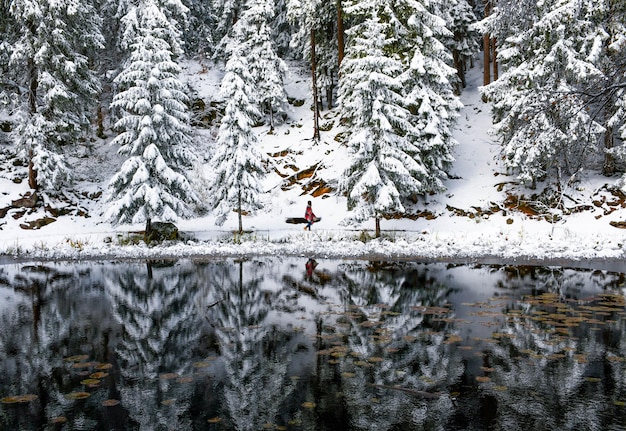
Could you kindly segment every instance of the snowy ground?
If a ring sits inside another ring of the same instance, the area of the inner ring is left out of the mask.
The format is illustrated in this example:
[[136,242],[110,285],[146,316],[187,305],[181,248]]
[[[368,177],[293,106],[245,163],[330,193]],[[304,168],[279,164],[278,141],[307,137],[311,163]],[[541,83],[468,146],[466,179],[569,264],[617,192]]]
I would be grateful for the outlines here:
[[[78,181],[66,209],[69,214],[56,216],[40,207],[35,210],[10,209],[0,220],[0,254],[5,262],[15,258],[70,259],[217,256],[285,255],[329,257],[400,258],[462,261],[536,262],[560,264],[566,262],[582,265],[610,264],[620,270],[626,242],[625,231],[609,224],[626,219],[623,199],[605,189],[617,180],[600,177],[588,178],[566,192],[565,204],[571,209],[582,209],[552,222],[507,205],[507,195],[529,197],[540,190],[527,190],[511,184],[515,179],[503,172],[497,162],[497,148],[487,134],[490,123],[489,106],[481,102],[477,89],[483,76],[478,66],[470,72],[467,88],[462,96],[464,106],[456,132],[458,142],[454,178],[447,181],[447,192],[429,198],[412,209],[415,214],[427,210],[431,217],[382,221],[383,239],[371,239],[374,221],[353,227],[342,224],[347,214],[345,199],[332,193],[316,198],[302,191],[320,178],[330,183],[340,175],[346,160],[345,148],[337,144],[338,120],[332,112],[324,111],[322,141],[313,143],[310,103],[292,108],[288,122],[269,135],[267,128],[258,128],[263,147],[267,153],[280,155],[274,159],[281,175],[294,174],[315,166],[314,175],[287,187],[290,178],[272,174],[267,177],[267,210],[244,218],[244,229],[252,231],[242,237],[233,234],[238,222],[235,213],[219,228],[211,215],[176,222],[186,239],[180,242],[149,247],[144,244],[128,245],[130,232],[143,230],[143,226],[112,226],[101,221],[104,204],[102,194],[108,180],[121,163],[113,148],[98,140],[91,150],[74,154],[73,161]],[[2,160],[0,155],[0,211],[28,192],[24,168]],[[219,86],[220,74],[190,62],[186,69],[186,77],[208,106]],[[302,217],[308,199],[313,200],[313,210],[323,220],[309,232],[304,232],[301,225],[285,224],[286,217]],[[289,96],[303,100],[309,93],[308,80],[293,67],[288,88]],[[55,221],[38,229],[26,229],[22,226],[45,216],[52,217]],[[200,142],[210,142],[215,130],[202,130]],[[203,146],[201,153],[210,154],[210,146]],[[52,207],[59,208],[59,202],[51,202]]]

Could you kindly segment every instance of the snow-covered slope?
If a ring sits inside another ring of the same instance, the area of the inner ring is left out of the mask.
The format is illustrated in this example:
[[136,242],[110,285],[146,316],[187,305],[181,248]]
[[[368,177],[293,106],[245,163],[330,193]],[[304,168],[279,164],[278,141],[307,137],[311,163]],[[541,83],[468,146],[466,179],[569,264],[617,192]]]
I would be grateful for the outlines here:
[[[382,221],[383,239],[371,240],[374,221],[355,226],[343,224],[347,215],[346,200],[334,189],[347,161],[347,150],[340,142],[341,127],[335,111],[323,110],[321,140],[314,143],[307,68],[292,63],[286,91],[292,101],[288,120],[271,134],[268,127],[257,127],[261,149],[273,156],[274,166],[265,180],[267,193],[265,210],[244,218],[244,228],[252,232],[241,237],[233,234],[238,224],[234,212],[222,227],[215,226],[215,217],[209,214],[176,223],[187,240],[177,243],[151,247],[130,244],[129,232],[142,230],[143,226],[113,226],[102,222],[106,184],[123,161],[108,143],[112,135],[106,140],[96,139],[88,149],[73,150],[70,160],[75,170],[76,182],[66,200],[40,203],[36,208],[12,208],[11,203],[29,194],[25,166],[15,166],[9,156],[11,148],[4,143],[0,161],[0,253],[11,256],[58,258],[118,257],[217,255],[286,254],[346,257],[369,257],[373,256],[476,260],[492,257],[505,260],[534,259],[609,259],[618,263],[624,255],[625,230],[612,226],[626,219],[624,197],[609,189],[614,179],[599,176],[587,178],[566,191],[561,198],[565,211],[550,211],[541,205],[542,189],[530,190],[515,184],[515,178],[502,171],[498,163],[498,149],[487,133],[490,126],[489,106],[481,101],[478,89],[482,75],[479,66],[469,71],[467,87],[462,95],[464,106],[455,133],[457,141],[456,160],[446,192],[428,197],[410,209],[411,217]],[[193,96],[209,107],[216,102],[222,72],[218,69],[191,62],[185,66],[185,79],[194,90]],[[302,225],[285,224],[286,217],[302,217],[308,200],[312,200],[314,212],[323,219],[311,232],[303,232]],[[198,129],[198,151],[205,160],[210,157],[217,124],[213,128]],[[199,165],[195,176],[201,189],[203,176],[207,176],[206,165]],[[37,228],[31,228],[43,220],[50,223]],[[202,189],[204,199],[212,199]]]

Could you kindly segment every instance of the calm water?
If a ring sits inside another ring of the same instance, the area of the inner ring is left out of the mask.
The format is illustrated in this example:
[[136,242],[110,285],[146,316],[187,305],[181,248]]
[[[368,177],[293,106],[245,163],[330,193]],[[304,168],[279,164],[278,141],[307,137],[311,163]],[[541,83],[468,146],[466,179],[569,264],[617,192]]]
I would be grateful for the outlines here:
[[405,262],[379,263],[356,261],[265,258],[246,261],[229,260],[113,263],[109,262],[16,264],[0,265],[0,430],[525,430],[624,430],[626,422],[626,320],[623,273],[550,267],[476,266]]

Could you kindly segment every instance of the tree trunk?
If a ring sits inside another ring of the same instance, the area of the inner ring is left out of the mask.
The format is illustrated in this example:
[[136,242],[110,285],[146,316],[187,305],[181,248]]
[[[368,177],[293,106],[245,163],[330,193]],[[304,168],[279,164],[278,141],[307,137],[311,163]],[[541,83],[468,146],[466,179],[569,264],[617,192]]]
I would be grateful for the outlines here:
[[[459,78],[461,87],[456,90],[457,95],[461,93],[461,89],[466,87],[465,70],[464,62],[461,60],[461,56],[459,51],[455,49],[452,54],[453,54],[453,60],[454,66],[457,71],[457,75]],[[455,87],[459,87],[456,84]]]
[[238,194],[238,223],[239,233],[240,235],[243,234],[242,221],[242,217],[241,198],[241,190],[239,187]]
[[497,81],[499,76],[498,68],[497,57],[496,38],[492,38],[491,40],[492,52],[492,57],[491,57],[493,65],[493,81]]
[[[37,96],[38,80],[38,74],[37,69],[34,63],[34,59],[28,59],[29,87],[29,92],[28,96],[29,110],[31,118],[37,113],[37,104],[36,100]],[[34,190],[38,190],[37,172],[34,168],[33,158],[34,154],[32,144],[28,151],[28,183],[30,188]]]
[[337,32],[338,54],[338,66],[340,66],[345,54],[344,39],[344,33],[343,14],[341,0],[336,0],[337,12]]
[[377,217],[375,219],[375,237],[378,238],[379,238],[381,234],[380,227],[380,219],[381,218]]
[[[487,32],[483,36],[483,44],[484,64],[484,68],[483,85],[489,85],[491,78],[490,64],[491,60],[491,45],[490,36]],[[485,18],[489,16],[491,7],[490,0],[484,0],[484,16]]]
[[34,156],[33,150],[31,147],[28,151],[28,183],[30,188],[34,190],[38,190],[37,176],[37,172],[34,168],[33,158]]
[[316,62],[315,43],[315,30],[312,28],[310,32],[311,54],[311,63],[312,81],[313,103],[313,107],[314,113],[313,117],[314,123],[314,131],[313,138],[316,142],[320,139],[319,120],[319,101],[317,83],[317,75],[316,70],[317,66]]
[[[604,160],[603,167],[602,171],[603,175],[608,177],[614,175],[615,171],[615,160],[613,155],[608,152],[604,152]],[[608,150],[612,149],[614,145],[613,134],[613,128],[608,126],[605,122],[604,143],[604,149]],[[608,112],[604,115],[608,117]]]
[[97,136],[102,139],[106,139],[106,135],[104,133],[104,115],[101,104],[100,106],[99,104],[97,108],[96,131],[96,136]]

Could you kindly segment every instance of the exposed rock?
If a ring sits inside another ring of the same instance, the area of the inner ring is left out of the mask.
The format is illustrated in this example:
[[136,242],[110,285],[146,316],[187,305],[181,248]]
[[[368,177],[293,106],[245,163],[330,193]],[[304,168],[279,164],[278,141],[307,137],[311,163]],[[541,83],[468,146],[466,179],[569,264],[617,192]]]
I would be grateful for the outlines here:
[[27,192],[22,198],[12,201],[12,207],[17,208],[35,208],[38,198],[37,192],[33,193]]
[[50,217],[46,217],[25,223],[20,224],[20,228],[27,230],[36,230],[56,221],[56,219]]
[[147,244],[154,241],[158,242],[167,241],[173,241],[179,239],[179,231],[176,225],[170,222],[151,222],[148,228],[145,232],[144,239]]

